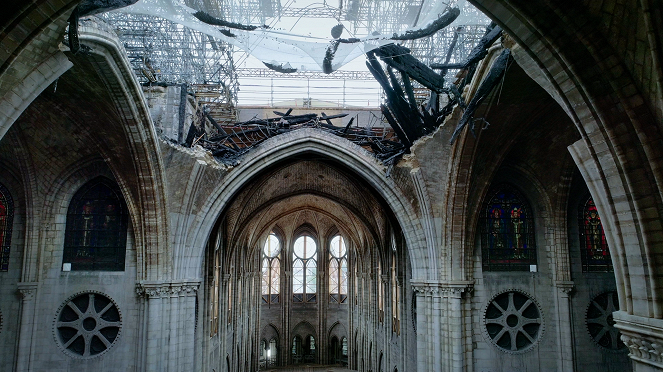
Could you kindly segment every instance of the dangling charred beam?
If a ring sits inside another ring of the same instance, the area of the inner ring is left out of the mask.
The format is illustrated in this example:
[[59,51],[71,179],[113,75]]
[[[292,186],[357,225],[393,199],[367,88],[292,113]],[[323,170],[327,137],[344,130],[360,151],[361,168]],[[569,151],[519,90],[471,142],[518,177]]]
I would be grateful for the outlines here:
[[427,66],[411,55],[409,49],[400,45],[388,44],[374,50],[374,54],[378,56],[385,64],[406,74],[424,86],[436,92],[441,92],[445,90],[444,85],[444,78]]
[[458,137],[462,130],[472,118],[477,108],[490,93],[502,78],[508,66],[510,59],[510,50],[505,48],[496,59],[490,69],[487,75],[481,83],[474,96],[467,106],[451,138],[450,143],[452,143]]

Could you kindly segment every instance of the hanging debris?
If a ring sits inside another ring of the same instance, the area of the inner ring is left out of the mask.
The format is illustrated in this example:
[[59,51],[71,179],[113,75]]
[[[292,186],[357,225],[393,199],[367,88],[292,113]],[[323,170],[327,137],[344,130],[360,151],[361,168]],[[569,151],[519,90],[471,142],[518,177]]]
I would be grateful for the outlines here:
[[326,115],[323,111],[320,115],[313,113],[298,115],[291,115],[293,109],[284,112],[273,111],[276,117],[264,119],[256,118],[233,125],[221,125],[211,120],[212,125],[218,130],[217,134],[207,135],[196,126],[192,125],[184,145],[191,146],[197,144],[210,151],[215,158],[227,165],[237,165],[242,155],[269,138],[295,130],[303,128],[315,128],[349,140],[367,150],[386,165],[391,165],[406,151],[406,147],[389,127],[381,127],[363,128],[358,126],[352,127],[355,118],[352,118],[346,126],[335,126],[331,120],[346,117],[348,114]]
[[[510,51],[506,48],[497,59],[476,93],[467,106],[460,93],[472,78],[478,64],[487,54],[487,50],[502,34],[501,28],[493,23],[487,29],[485,34],[463,63],[449,64],[457,36],[451,44],[445,58],[445,63],[429,67],[411,55],[409,49],[400,45],[388,44],[366,53],[368,68],[385,92],[387,98],[386,105],[381,106],[382,112],[407,150],[418,139],[434,131],[452,111],[454,107],[459,106],[466,110],[451,138],[452,143],[469,121],[473,122],[473,115],[477,108],[503,76],[509,61]],[[414,80],[425,87],[431,90],[431,98],[426,106],[418,107],[410,79]],[[458,73],[464,77],[458,84],[445,84],[444,77],[449,69],[458,69],[465,70]],[[446,94],[448,103],[440,110],[438,101],[440,94]],[[387,67],[386,73],[376,58],[377,56]],[[394,69],[400,71],[400,80],[394,73]],[[440,74],[436,73],[433,68],[441,70]]]

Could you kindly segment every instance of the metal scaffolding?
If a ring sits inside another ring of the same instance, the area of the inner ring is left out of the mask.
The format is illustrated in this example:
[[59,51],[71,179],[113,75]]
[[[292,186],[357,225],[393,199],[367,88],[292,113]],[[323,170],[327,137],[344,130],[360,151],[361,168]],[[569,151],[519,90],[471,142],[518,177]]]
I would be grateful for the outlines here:
[[[236,120],[236,107],[239,95],[239,79],[244,79],[242,97],[247,102],[259,101],[259,95],[270,102],[281,100],[279,88],[284,95],[300,94],[302,99],[327,99],[345,106],[367,101],[363,96],[368,94],[372,106],[380,103],[380,90],[368,93],[350,83],[374,80],[368,71],[337,71],[329,75],[319,72],[299,71],[293,74],[282,74],[269,69],[249,68],[237,69],[244,57],[238,48],[202,33],[164,19],[151,16],[113,12],[100,15],[117,32],[140,83],[188,84],[190,88],[210,110],[214,119],[222,123]],[[398,32],[417,23],[421,15],[422,0],[341,0],[312,2],[306,6],[307,2],[272,0],[185,0],[191,8],[203,10],[213,16],[245,24],[265,24],[281,17],[332,18],[351,23],[355,33],[378,31],[384,33]],[[408,41],[405,45],[411,49],[413,55],[427,65],[446,62],[448,57],[450,63],[462,61],[485,32],[485,27],[490,20],[473,7],[464,6],[464,25],[446,28],[429,37]],[[415,85],[417,100],[423,103],[428,97],[428,90]],[[317,82],[330,79],[340,81],[336,84]],[[274,85],[275,79],[292,82]],[[361,87],[369,87],[370,83],[364,83]]]
[[199,32],[158,17],[110,12],[100,15],[116,32],[127,53],[128,58],[139,81],[144,84],[187,84],[194,93],[210,110],[212,117],[219,122],[231,122],[236,119],[237,89],[237,76],[234,70],[232,46]]

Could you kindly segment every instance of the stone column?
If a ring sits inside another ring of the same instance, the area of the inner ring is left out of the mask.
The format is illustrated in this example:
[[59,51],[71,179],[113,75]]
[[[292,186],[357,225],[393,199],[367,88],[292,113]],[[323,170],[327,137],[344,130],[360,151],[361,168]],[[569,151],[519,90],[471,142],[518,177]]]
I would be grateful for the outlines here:
[[196,314],[195,313],[195,304],[199,281],[188,281],[166,282],[161,281],[157,282],[140,282],[137,287],[137,294],[145,299],[145,318],[147,332],[145,338],[147,359],[143,371],[166,371],[170,372],[181,371],[188,371],[194,369],[194,335]]
[[440,304],[441,302],[440,290],[438,283],[426,282],[412,282],[413,288],[416,293],[417,317],[416,321],[417,327],[417,371],[422,372],[443,372],[441,363],[443,338],[441,337],[444,331],[441,328],[440,322],[442,315]]
[[472,282],[412,281],[417,300],[417,371],[442,372],[462,372],[465,367],[465,350],[466,338],[464,332],[463,294],[472,288]]
[[574,288],[574,283],[571,281],[558,281],[555,285],[558,290],[556,299],[557,304],[558,328],[558,339],[560,364],[558,362],[558,370],[562,372],[567,371],[573,371],[574,366],[573,347],[573,333],[572,329],[570,295]]
[[447,364],[450,368],[450,371],[461,372],[465,370],[465,346],[467,337],[464,333],[464,323],[465,315],[462,304],[463,300],[463,294],[471,292],[472,286],[472,282],[457,282],[455,283],[444,283],[442,287],[447,303],[446,307],[448,310],[446,315],[447,331],[446,341],[448,346],[449,360]]
[[34,330],[34,321],[36,306],[36,296],[38,283],[34,282],[20,282],[18,285],[18,291],[22,298],[21,306],[18,347],[16,362],[16,371],[32,371],[31,364],[32,346]]
[[650,372],[663,370],[663,320],[651,318],[647,318],[628,314],[623,311],[618,311],[613,313],[615,324],[622,334],[621,339],[629,350],[629,356],[633,361],[633,372]]

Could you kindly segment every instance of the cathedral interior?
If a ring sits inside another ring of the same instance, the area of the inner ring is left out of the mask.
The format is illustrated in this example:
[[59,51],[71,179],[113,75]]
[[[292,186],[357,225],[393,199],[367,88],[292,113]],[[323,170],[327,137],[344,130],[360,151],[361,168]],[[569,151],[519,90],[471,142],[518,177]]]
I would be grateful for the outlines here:
[[[347,0],[299,5],[283,0],[31,0],[3,3],[0,26],[0,371],[185,371],[248,372],[321,366],[366,372],[631,371],[663,371],[663,6],[660,0],[586,0],[571,2],[544,0]],[[288,98],[273,97],[286,89],[284,78],[302,85],[303,92]],[[297,26],[324,29],[324,36],[296,34]],[[296,20],[284,30],[273,25],[280,18]],[[342,67],[360,60],[361,71]],[[245,64],[252,57],[262,68]]]

